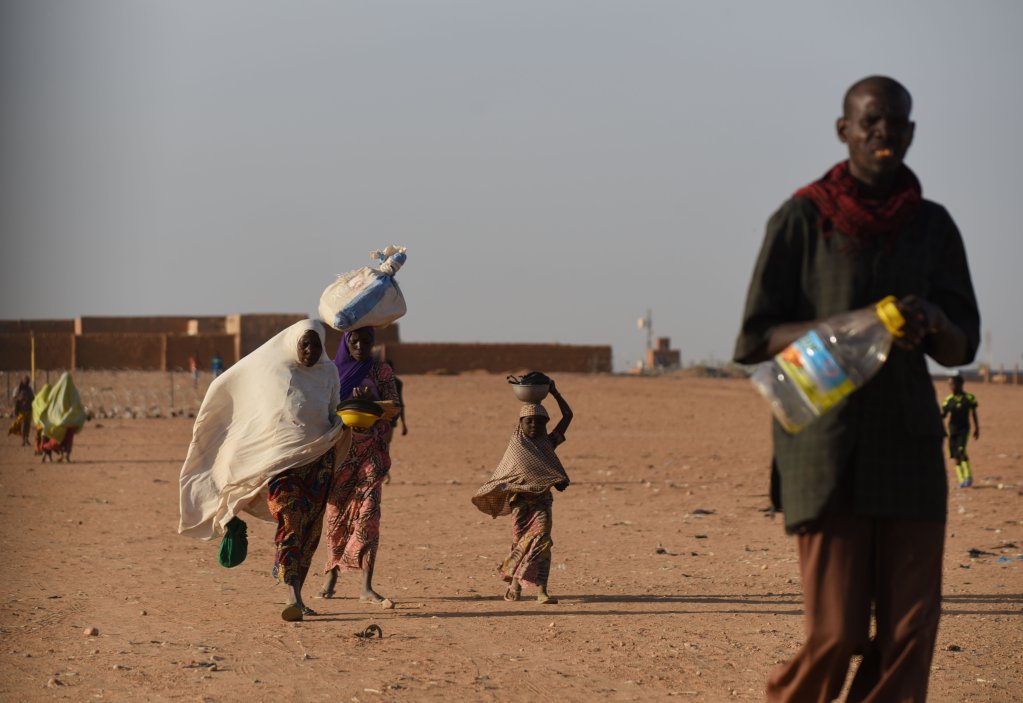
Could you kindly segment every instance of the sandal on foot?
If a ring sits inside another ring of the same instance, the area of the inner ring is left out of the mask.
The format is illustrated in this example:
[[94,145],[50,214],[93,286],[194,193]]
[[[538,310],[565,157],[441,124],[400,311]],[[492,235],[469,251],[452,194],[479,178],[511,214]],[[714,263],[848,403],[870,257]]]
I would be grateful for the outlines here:
[[296,604],[290,604],[284,608],[281,614],[282,619],[289,622],[302,621],[303,619],[303,609]]
[[520,600],[521,588],[509,588],[504,595],[504,600],[511,602]]
[[318,597],[322,599],[332,599],[335,594],[335,589],[324,589],[319,592]]
[[320,614],[311,608],[307,606],[302,606],[301,611],[304,616],[317,616]]
[[554,604],[558,604],[558,599],[554,597],[545,594],[541,594],[537,596],[537,602],[542,605]]

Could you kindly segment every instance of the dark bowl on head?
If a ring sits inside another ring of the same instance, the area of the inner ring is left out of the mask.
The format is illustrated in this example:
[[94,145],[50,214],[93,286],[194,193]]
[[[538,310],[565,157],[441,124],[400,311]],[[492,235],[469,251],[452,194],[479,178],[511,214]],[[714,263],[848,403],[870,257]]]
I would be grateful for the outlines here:
[[528,403],[537,403],[542,401],[549,393],[549,383],[535,384],[520,384],[512,384],[512,388],[515,395],[520,401]]

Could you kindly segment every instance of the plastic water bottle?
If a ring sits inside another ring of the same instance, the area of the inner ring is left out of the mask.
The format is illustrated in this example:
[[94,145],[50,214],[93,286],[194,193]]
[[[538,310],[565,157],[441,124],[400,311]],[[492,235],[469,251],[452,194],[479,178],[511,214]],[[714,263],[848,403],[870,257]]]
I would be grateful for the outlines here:
[[789,433],[797,433],[875,375],[887,359],[894,338],[901,336],[905,320],[896,305],[896,297],[888,296],[871,308],[866,308],[829,318],[795,341],[769,361],[759,364],[752,375],[751,380],[770,405],[774,416]]

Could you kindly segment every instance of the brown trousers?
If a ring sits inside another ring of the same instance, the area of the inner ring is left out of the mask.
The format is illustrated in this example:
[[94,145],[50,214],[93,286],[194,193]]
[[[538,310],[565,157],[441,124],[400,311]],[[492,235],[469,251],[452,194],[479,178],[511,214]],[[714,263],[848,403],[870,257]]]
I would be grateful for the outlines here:
[[[830,515],[823,518],[815,531],[797,536],[805,609],[806,641],[792,660],[774,669],[767,685],[767,700],[772,702],[815,703],[835,700],[842,690],[853,654],[864,655],[852,683],[847,700],[865,703],[925,702],[941,606],[941,584],[945,523]],[[872,641],[869,637],[872,604],[877,632]]]

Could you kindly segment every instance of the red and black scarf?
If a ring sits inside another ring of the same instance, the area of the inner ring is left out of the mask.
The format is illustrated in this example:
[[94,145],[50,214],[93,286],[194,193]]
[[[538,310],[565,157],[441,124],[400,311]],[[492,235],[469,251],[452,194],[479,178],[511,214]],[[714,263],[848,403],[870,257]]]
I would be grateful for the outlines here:
[[820,179],[796,191],[793,197],[807,197],[814,203],[820,214],[820,231],[824,237],[829,237],[836,229],[851,239],[853,249],[859,248],[876,239],[892,237],[915,217],[922,202],[922,191],[918,179],[908,167],[902,165],[892,192],[886,199],[868,199],[861,195],[859,186],[851,174],[848,160],[836,165]]

